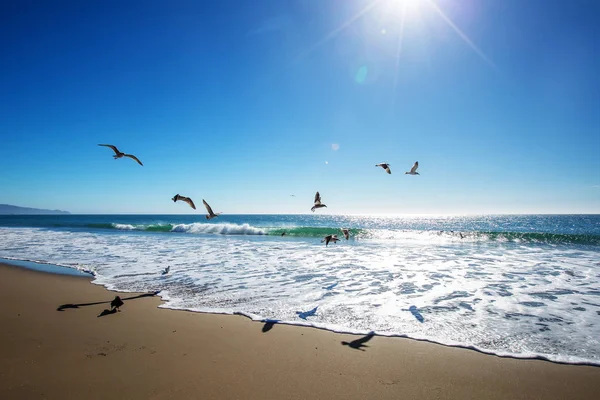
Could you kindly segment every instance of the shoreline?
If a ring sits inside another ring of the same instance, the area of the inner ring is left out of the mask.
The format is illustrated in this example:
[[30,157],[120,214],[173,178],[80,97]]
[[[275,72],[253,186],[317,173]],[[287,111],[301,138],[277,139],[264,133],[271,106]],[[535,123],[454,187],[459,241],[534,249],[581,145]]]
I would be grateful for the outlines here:
[[[7,399],[40,396],[47,398],[104,398],[118,394],[122,398],[258,398],[262,399],[307,398],[373,399],[390,398],[595,398],[600,390],[600,368],[596,366],[564,364],[543,360],[494,356],[477,351],[401,337],[351,335],[307,327],[283,324],[263,324],[237,315],[201,313],[160,308],[161,298],[109,291],[102,286],[91,284],[91,278],[57,275],[0,263],[0,307],[4,328],[0,333],[0,397]],[[121,312],[97,318],[116,294],[126,301]],[[365,347],[354,349],[341,342],[360,344],[361,338]],[[58,311],[60,305],[78,305]]]
[[[336,329],[310,324],[297,323],[285,321],[266,319],[254,319],[251,315],[241,312],[223,312],[199,310],[180,308],[173,308],[165,307],[164,309],[175,311],[197,313],[213,315],[223,315],[240,316],[257,323],[272,323],[272,324],[293,326],[301,328],[309,328],[321,330],[332,333],[345,335],[364,336],[370,334],[379,337],[406,339],[452,348],[462,349],[477,352],[485,355],[503,358],[521,360],[535,360],[564,365],[574,365],[596,367],[600,368],[600,362],[597,363],[585,361],[570,362],[566,361],[554,360],[543,355],[527,356],[522,356],[511,354],[503,354],[478,348],[474,346],[459,344],[450,344],[436,341],[425,338],[412,337],[407,335],[399,334],[386,334],[367,332],[358,332],[346,331],[342,328]],[[95,276],[91,271],[84,270],[61,265],[57,265],[25,260],[17,260],[0,258],[0,265],[4,265],[12,267],[23,268],[30,271],[84,278],[92,284]],[[113,289],[110,289],[101,284],[96,284],[107,291],[117,293],[123,295],[139,293],[137,292],[119,292]],[[158,291],[156,294],[162,304],[166,303],[160,299]]]

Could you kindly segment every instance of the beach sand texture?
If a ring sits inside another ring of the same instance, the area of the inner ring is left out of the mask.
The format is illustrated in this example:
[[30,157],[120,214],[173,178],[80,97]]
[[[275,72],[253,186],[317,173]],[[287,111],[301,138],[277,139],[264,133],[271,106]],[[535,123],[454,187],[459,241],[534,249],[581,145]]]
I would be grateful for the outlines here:
[[[195,313],[156,308],[161,302],[159,297],[142,297],[126,300],[136,294],[110,292],[84,278],[55,275],[0,264],[0,310],[2,325],[0,332],[0,399],[7,399],[219,399],[569,399],[597,399],[600,393],[600,367],[565,365],[538,360],[523,360],[491,356],[474,351],[401,338],[375,337],[368,341],[362,351],[341,345],[361,337],[310,328],[275,324],[270,328],[240,316]],[[118,293],[126,301],[120,312],[97,318]],[[60,305],[92,303],[103,302],[99,304],[56,310]]]

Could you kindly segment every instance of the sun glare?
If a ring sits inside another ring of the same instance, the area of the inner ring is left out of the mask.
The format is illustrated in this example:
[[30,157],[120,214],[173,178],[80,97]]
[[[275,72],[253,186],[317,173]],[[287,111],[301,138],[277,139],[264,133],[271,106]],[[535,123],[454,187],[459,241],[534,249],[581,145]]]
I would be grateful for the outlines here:
[[[374,32],[379,32],[381,36],[397,37],[395,52],[395,69],[393,85],[394,99],[398,83],[398,73],[401,60],[406,24],[414,25],[420,23],[421,14],[426,12],[437,14],[440,20],[452,29],[479,57],[493,68],[497,69],[495,65],[439,6],[436,0],[375,0],[366,1],[364,7],[323,36],[307,49],[299,54],[294,61],[297,61],[307,56],[320,46],[329,41],[355,23],[360,19],[369,18],[375,25]],[[354,78],[357,83],[364,84],[367,80],[367,66],[361,66],[356,72]]]
[[384,8],[386,13],[398,16],[409,14],[417,10],[420,6],[425,0],[386,0]]

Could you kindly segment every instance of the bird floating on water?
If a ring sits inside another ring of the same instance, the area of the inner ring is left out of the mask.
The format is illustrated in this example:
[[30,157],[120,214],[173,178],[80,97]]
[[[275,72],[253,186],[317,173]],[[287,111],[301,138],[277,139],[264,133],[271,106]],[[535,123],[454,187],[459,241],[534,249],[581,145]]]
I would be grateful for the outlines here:
[[115,159],[126,157],[130,158],[136,161],[139,165],[143,166],[142,162],[135,156],[131,154],[127,154],[120,151],[118,149],[116,146],[108,144],[98,144],[99,146],[103,146],[111,148],[115,153],[114,158]]
[[374,166],[378,167],[382,167],[388,174],[391,174],[391,171],[389,167],[391,165],[387,163],[381,163]]
[[203,199],[203,203],[208,213],[205,217],[207,218],[205,219],[211,219],[216,217],[222,213],[217,213],[215,214],[212,209],[207,202]]
[[337,235],[334,234],[332,235],[328,235],[324,237],[321,241],[321,243],[325,242],[327,246],[330,241],[333,241],[335,243],[340,240],[339,239],[337,236]]
[[168,274],[170,270],[170,266],[168,266],[160,273],[163,275],[164,275]]
[[177,194],[171,199],[175,202],[179,200],[182,201],[186,202],[191,208],[196,209],[196,207],[194,203],[191,198],[179,195],[180,194]]
[[124,303],[119,296],[117,296],[111,301],[110,306],[111,304],[111,309],[117,309],[117,311],[121,311],[119,309]]
[[419,173],[415,171],[417,170],[419,166],[418,161],[416,161],[413,166],[409,172],[405,172],[405,174],[415,175],[419,175]]
[[313,208],[312,206],[311,211],[314,212],[315,210],[316,209],[324,207],[328,207],[326,205],[321,203],[321,197],[318,191],[317,191],[315,196]]
[[341,232],[342,231],[345,238],[347,241],[349,238],[349,229],[345,228],[341,228]]

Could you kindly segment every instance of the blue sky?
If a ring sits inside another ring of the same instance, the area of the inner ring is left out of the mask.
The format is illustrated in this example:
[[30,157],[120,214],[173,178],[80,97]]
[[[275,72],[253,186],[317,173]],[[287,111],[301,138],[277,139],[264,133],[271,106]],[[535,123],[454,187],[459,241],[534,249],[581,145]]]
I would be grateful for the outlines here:
[[[176,193],[192,197],[198,205],[203,197],[218,211],[229,213],[309,213],[315,191],[320,191],[329,214],[600,213],[600,25],[600,1],[442,0],[255,1],[17,1],[0,4],[0,44],[2,51],[0,82],[0,203],[66,210],[76,213],[188,213],[193,210],[169,199]],[[111,151],[96,144],[111,143],[143,160],[144,168],[129,159],[112,160]],[[418,159],[421,176],[403,175]],[[374,165],[383,162],[391,163],[392,176]]]

